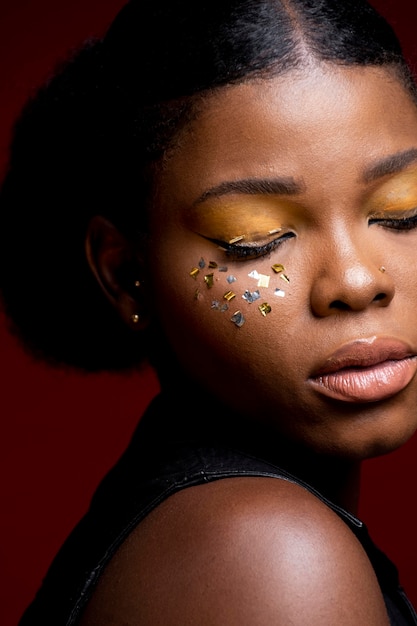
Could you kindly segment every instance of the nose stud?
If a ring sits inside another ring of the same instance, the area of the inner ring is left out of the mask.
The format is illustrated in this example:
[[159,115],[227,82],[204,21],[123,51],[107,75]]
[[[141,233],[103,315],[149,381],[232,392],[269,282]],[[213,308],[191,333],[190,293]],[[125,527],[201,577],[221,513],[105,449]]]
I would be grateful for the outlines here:
[[385,273],[386,272],[386,268],[384,266],[380,266],[379,269],[379,270],[381,273]]

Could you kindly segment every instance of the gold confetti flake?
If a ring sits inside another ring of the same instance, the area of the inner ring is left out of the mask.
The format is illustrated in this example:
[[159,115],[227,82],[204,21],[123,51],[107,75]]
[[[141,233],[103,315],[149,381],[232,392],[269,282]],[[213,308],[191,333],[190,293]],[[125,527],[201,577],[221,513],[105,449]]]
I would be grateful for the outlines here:
[[218,265],[216,262],[212,261],[209,262],[209,263],[209,269],[215,269],[219,266]]
[[265,316],[271,312],[271,307],[267,302],[263,303],[258,307],[262,315]]
[[229,302],[236,297],[236,295],[233,291],[229,291],[224,294],[223,298]]
[[278,233],[282,231],[282,228],[276,228],[271,230],[266,233],[270,236]]
[[235,237],[229,240],[228,242],[229,244],[233,244],[243,240],[245,236],[244,235],[240,235],[240,236]]
[[190,275],[190,276],[196,280],[197,277],[200,271],[201,270],[197,267],[195,267],[191,270]]
[[271,266],[271,269],[277,274],[285,271],[285,267],[281,264],[275,264]]
[[204,276],[204,280],[206,284],[208,289],[212,288],[214,283],[214,274],[211,273]]
[[286,282],[287,283],[291,282],[290,281],[290,280],[286,274],[282,273],[280,274],[280,278]]

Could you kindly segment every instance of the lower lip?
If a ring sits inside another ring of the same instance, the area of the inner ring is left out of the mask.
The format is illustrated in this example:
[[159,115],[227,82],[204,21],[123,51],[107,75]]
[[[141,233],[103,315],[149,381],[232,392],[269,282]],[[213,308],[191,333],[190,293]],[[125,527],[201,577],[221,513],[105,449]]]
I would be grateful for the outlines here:
[[329,374],[325,374],[310,381],[318,392],[331,398],[342,401],[355,403],[364,402],[377,402],[391,397],[403,390],[411,381],[417,371],[417,359],[413,357],[399,360],[389,360],[370,367],[340,370]]

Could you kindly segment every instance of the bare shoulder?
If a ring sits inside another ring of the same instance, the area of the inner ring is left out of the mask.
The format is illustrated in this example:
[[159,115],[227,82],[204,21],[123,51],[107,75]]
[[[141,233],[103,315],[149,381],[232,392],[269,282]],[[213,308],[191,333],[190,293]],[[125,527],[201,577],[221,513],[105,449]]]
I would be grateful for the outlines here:
[[104,626],[130,624],[137,626],[236,625],[261,626],[275,624],[335,626],[383,626],[389,624],[382,596],[373,570],[361,545],[345,523],[331,510],[313,495],[298,485],[273,478],[232,478],[186,489],[172,496],[151,513],[126,540],[105,571],[81,622],[81,626]]

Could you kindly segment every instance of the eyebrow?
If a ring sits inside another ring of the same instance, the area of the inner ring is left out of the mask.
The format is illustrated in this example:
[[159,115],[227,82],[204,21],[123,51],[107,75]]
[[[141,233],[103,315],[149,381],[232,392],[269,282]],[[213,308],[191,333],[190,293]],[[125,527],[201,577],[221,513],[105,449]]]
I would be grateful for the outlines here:
[[411,149],[385,157],[365,169],[362,178],[365,183],[369,183],[377,180],[387,175],[394,174],[400,172],[413,163],[417,162],[417,148],[411,148]]
[[[264,194],[271,195],[295,195],[305,191],[305,185],[302,180],[298,181],[291,177],[278,177],[280,178],[266,179],[251,178],[232,181],[224,181],[204,191],[196,200],[193,204],[196,206],[212,198],[217,198],[234,193],[250,195]],[[398,173],[417,161],[417,148],[411,148],[411,149],[382,158],[364,170],[362,178],[365,183],[369,183],[388,175]]]
[[250,195],[262,194],[273,195],[294,195],[301,192],[305,189],[304,183],[295,181],[292,177],[279,177],[281,178],[265,179],[252,178],[233,181],[225,181],[204,191],[197,199],[194,203],[194,205],[200,204],[211,198],[217,198],[226,195],[236,193]]

